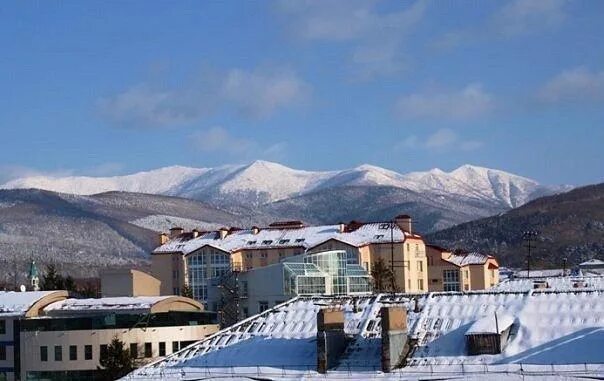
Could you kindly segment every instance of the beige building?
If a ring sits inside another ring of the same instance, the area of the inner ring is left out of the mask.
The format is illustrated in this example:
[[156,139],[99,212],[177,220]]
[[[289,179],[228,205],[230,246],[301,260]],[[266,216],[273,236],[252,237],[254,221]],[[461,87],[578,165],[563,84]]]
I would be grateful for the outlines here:
[[474,252],[458,254],[438,246],[434,245],[426,245],[428,264],[429,291],[458,291],[481,290],[495,286],[499,281],[499,265],[496,259],[492,256]]
[[298,220],[274,223],[265,228],[253,227],[249,229],[225,228],[210,232],[197,231],[185,232],[180,228],[172,228],[169,234],[161,234],[158,247],[152,252],[152,272],[161,282],[161,294],[179,294],[185,284],[191,287],[195,299],[206,302],[208,294],[208,287],[212,287],[210,280],[232,270],[245,271],[278,263],[286,258],[303,254],[331,250],[345,250],[349,263],[361,264],[370,274],[375,260],[382,259],[388,267],[393,265],[398,291],[415,293],[428,292],[428,274],[425,244],[422,237],[412,231],[411,216],[399,215],[391,222],[359,223],[340,224],[317,226],[306,226]]
[[177,296],[151,297],[120,297],[93,299],[68,299],[65,291],[44,292],[0,293],[0,311],[14,309],[12,317],[0,314],[0,333],[2,326],[8,327],[1,336],[11,337],[10,344],[4,347],[11,350],[0,363],[3,369],[0,376],[8,380],[95,380],[99,375],[98,367],[102,357],[106,355],[109,343],[116,336],[139,358],[138,363],[143,364],[166,356],[217,331],[215,313],[204,312],[202,304],[191,299]]
[[142,271],[134,269],[112,269],[101,272],[101,293],[102,297],[106,297],[129,296],[133,297],[140,296],[160,296],[160,280]]

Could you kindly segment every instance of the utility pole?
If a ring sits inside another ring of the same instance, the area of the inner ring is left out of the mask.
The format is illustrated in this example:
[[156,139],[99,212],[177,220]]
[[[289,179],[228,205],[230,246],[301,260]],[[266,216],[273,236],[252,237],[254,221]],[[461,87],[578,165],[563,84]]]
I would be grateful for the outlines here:
[[533,239],[537,237],[539,233],[539,232],[533,230],[523,231],[523,239],[528,243],[524,246],[527,248],[527,278],[530,278],[530,270],[531,252],[532,247],[533,249],[532,243]]
[[566,256],[564,259],[563,257],[563,277],[566,276],[567,260]]

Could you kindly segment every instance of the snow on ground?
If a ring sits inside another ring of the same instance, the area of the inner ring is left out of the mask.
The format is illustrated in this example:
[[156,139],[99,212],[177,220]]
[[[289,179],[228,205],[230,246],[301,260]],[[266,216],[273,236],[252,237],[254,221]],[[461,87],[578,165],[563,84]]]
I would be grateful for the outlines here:
[[[604,375],[604,288],[599,289],[506,291],[502,292],[434,293],[426,295],[383,295],[359,297],[321,298],[297,298],[241,322],[160,361],[135,371],[125,379],[151,380],[160,379],[181,380],[213,377],[231,379],[242,377],[285,380],[325,378],[316,372],[316,314],[320,308],[336,308],[345,310],[345,332],[352,338],[337,367],[327,373],[329,379],[428,379],[457,378],[486,380],[515,379],[558,380],[583,375]],[[408,359],[407,366],[384,375],[380,370],[381,324],[379,308],[396,304],[408,307],[409,336],[417,342],[417,346]],[[501,316],[504,324],[514,321],[507,346],[499,355],[468,356],[466,349],[465,334],[473,324],[496,313]],[[415,313],[413,299],[417,299],[420,312]]]
[[187,231],[191,231],[192,229],[205,230],[217,230],[222,226],[219,224],[196,220],[166,215],[150,215],[135,220],[129,221],[131,224],[158,232],[167,232],[171,228],[176,226],[181,227]]

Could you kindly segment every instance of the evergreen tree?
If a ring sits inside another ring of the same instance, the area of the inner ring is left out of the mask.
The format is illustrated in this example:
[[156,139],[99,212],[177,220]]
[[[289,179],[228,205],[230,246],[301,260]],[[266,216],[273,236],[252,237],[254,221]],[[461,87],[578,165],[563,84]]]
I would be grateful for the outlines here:
[[63,290],[65,285],[63,277],[57,272],[56,267],[52,264],[48,264],[40,285],[41,290],[49,291],[56,290]]
[[125,346],[125,343],[120,340],[116,335],[112,340],[107,349],[107,355],[100,359],[100,365],[99,370],[101,370],[103,375],[102,380],[112,381],[123,377],[135,369],[135,358]]
[[193,293],[192,289],[189,285],[185,284],[181,289],[181,291],[180,295],[184,297],[193,298]]
[[78,291],[74,280],[70,275],[63,279],[64,289],[71,292],[75,292]]
[[371,274],[373,278],[374,286],[374,291],[378,293],[387,292],[391,292],[396,291],[396,287],[394,275],[391,268],[388,266],[386,264],[382,258],[378,258],[373,264],[371,271]]

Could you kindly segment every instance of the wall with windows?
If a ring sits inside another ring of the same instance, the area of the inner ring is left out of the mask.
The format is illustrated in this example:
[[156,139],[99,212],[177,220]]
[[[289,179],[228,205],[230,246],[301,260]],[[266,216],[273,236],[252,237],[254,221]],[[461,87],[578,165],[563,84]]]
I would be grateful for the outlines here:
[[14,339],[14,327],[15,321],[13,318],[0,316],[0,380],[5,379],[10,381],[14,380],[14,365],[15,359],[14,352],[15,348]]
[[370,263],[374,263],[380,257],[387,266],[391,266],[392,250],[392,246],[394,246],[394,268],[395,280],[398,290],[402,292],[419,293],[428,291],[428,268],[426,254],[426,247],[422,239],[407,239],[402,243],[398,242],[393,245],[389,243],[371,244],[360,248],[360,257],[369,259]]
[[369,258],[361,258],[360,252],[358,248],[345,243],[341,241],[335,239],[331,239],[315,247],[308,250],[308,253],[315,253],[324,251],[335,250],[341,250],[346,251],[347,263],[355,264],[359,264],[365,267],[366,271],[370,271],[371,265]]
[[204,302],[208,300],[208,288],[210,285],[210,279],[216,278],[220,277],[230,271],[231,265],[231,258],[230,254],[221,250],[208,246],[206,246],[190,254],[185,257],[186,267],[187,283],[192,290],[194,299]]
[[241,270],[249,270],[255,268],[262,267],[278,263],[282,260],[289,257],[303,254],[306,250],[301,246],[299,247],[278,248],[256,249],[242,249],[232,254],[232,260],[235,265],[240,267]]
[[28,374],[32,375],[51,372],[96,370],[101,356],[107,350],[107,346],[115,336],[125,343],[127,348],[136,348],[141,362],[151,361],[170,354],[191,343],[218,331],[218,326],[214,324],[193,326],[185,325],[181,326],[122,329],[81,330],[33,331],[24,331],[20,332],[21,348],[20,354],[21,362],[21,379],[25,380]]
[[266,309],[271,308],[280,303],[296,295],[285,294],[284,275],[283,265],[279,264],[273,264],[257,270],[241,273],[239,279],[239,289],[241,290],[240,311],[242,317],[247,317],[262,312]]

